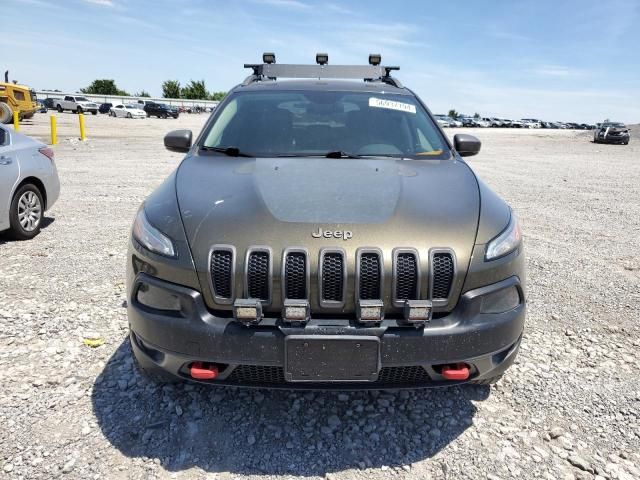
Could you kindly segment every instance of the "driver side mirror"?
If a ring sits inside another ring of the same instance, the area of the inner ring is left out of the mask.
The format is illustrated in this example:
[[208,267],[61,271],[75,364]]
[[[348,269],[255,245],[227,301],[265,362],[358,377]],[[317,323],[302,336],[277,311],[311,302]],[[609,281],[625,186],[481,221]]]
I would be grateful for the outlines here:
[[176,130],[172,131],[165,135],[164,140],[164,144],[167,149],[171,151],[180,152],[188,152],[191,147],[192,143],[192,130]]
[[465,134],[456,134],[454,137],[454,147],[458,154],[463,157],[475,155],[480,152],[481,144],[480,140],[475,137],[471,135]]

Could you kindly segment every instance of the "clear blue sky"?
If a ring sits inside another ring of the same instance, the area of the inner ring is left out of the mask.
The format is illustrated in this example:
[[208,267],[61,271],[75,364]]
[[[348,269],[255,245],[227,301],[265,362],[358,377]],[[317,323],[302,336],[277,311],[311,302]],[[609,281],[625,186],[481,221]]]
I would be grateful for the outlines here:
[[414,89],[437,114],[453,108],[460,112],[513,118],[530,117],[566,121],[593,122],[608,118],[633,123],[640,122],[640,0],[515,0],[440,1],[234,0],[1,0],[0,70],[11,70],[11,77],[34,87],[75,91],[97,78],[114,78],[119,87],[131,92],[143,89],[160,96],[162,80],[177,79],[183,84],[190,79],[205,79],[208,90],[227,90],[244,78],[243,63],[260,61],[262,51],[275,51],[279,63],[312,63],[316,51],[329,52],[330,63],[366,63],[368,52],[382,53],[383,63],[402,66],[398,76],[406,85]]

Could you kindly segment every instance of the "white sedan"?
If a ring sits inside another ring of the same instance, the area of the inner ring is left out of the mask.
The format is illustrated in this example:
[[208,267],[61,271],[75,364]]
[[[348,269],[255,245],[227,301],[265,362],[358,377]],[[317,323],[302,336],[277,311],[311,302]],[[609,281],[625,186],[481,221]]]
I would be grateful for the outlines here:
[[45,210],[49,209],[56,201],[59,195],[60,185],[53,150],[40,142],[0,125],[0,231],[8,230],[9,237],[21,240],[33,238],[38,234],[42,226]]
[[115,117],[138,118],[146,118],[146,112],[135,105],[128,105],[118,104],[111,107],[109,115]]

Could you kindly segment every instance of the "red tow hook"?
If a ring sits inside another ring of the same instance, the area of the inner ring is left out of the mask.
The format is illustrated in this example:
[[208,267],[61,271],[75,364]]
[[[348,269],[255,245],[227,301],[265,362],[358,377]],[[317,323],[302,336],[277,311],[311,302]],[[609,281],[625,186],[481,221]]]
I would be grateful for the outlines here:
[[204,366],[203,362],[193,362],[190,366],[189,370],[192,378],[199,380],[210,380],[215,379],[218,375],[218,366],[210,364],[206,366]]
[[465,380],[469,378],[469,369],[467,365],[463,363],[459,363],[454,366],[449,365],[445,365],[442,369],[442,375],[445,379],[450,380]]

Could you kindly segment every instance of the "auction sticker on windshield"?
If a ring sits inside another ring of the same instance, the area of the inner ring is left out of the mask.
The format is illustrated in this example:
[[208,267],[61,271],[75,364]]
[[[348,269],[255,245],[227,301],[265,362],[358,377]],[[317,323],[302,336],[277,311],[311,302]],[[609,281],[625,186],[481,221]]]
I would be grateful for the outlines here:
[[415,105],[390,100],[386,100],[373,97],[369,97],[369,106],[372,107],[389,109],[401,111],[416,114],[416,109]]

